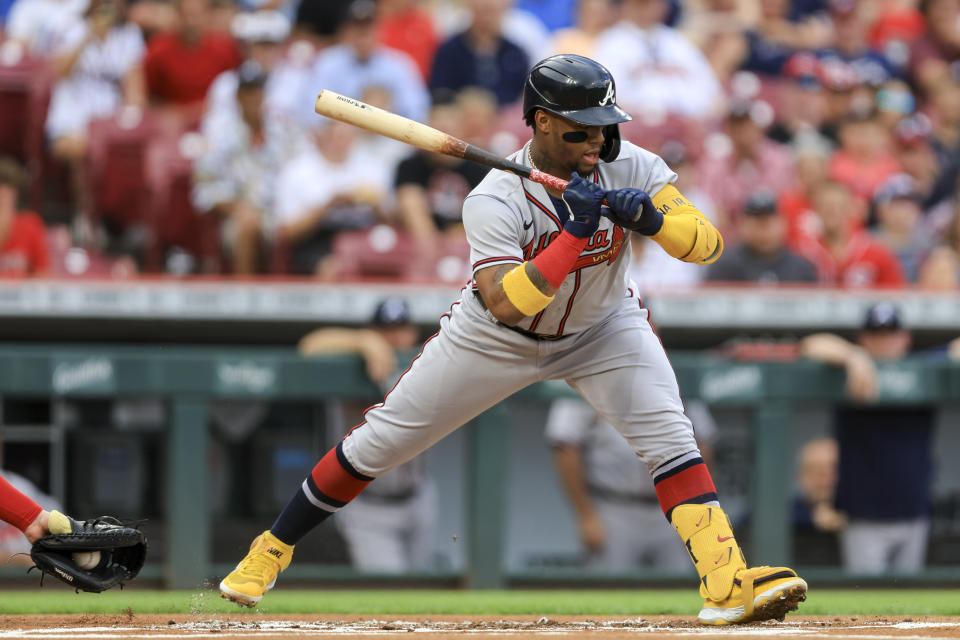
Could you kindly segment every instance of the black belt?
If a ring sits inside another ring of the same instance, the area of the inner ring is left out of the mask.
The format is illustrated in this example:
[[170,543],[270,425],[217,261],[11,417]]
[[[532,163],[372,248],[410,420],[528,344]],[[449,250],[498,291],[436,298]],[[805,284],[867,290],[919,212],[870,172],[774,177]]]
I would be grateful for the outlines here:
[[[555,336],[539,334],[529,331],[497,321],[498,325],[525,336],[531,339],[542,341],[554,341],[569,337],[569,334],[565,335]],[[489,310],[478,289],[474,289],[473,293],[476,298],[484,309]]]

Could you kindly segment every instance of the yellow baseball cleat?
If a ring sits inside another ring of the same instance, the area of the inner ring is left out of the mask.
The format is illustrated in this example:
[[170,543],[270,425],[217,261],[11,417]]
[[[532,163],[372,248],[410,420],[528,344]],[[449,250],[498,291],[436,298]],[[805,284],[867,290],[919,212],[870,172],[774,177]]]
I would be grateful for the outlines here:
[[699,623],[709,625],[727,625],[761,621],[774,619],[782,621],[787,613],[797,609],[800,602],[806,599],[807,583],[792,570],[784,567],[771,567],[761,566],[738,571],[729,597],[718,602],[705,597],[704,605],[698,616]]
[[232,572],[220,582],[221,596],[242,606],[253,607],[262,599],[263,595],[275,585],[278,574],[288,567],[292,558],[294,546],[283,543],[267,530],[256,537],[252,543],[248,553]]
[[742,552],[734,537],[727,516],[720,507],[707,505],[679,505],[672,511],[672,523],[686,546],[701,579],[700,592],[705,604],[697,617],[700,623],[710,625],[727,625],[775,619],[782,620],[789,611],[795,610],[806,597],[807,585],[793,570],[785,567],[762,567],[747,568]]

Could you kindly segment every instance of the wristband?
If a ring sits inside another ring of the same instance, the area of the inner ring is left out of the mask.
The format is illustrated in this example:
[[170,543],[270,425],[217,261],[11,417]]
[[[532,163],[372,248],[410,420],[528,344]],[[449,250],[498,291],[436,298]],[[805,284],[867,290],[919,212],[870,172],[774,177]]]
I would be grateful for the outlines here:
[[548,296],[542,293],[530,279],[526,272],[526,261],[513,269],[504,276],[502,283],[504,291],[509,301],[521,312],[526,316],[531,316],[536,314],[546,307],[554,298],[554,296]]

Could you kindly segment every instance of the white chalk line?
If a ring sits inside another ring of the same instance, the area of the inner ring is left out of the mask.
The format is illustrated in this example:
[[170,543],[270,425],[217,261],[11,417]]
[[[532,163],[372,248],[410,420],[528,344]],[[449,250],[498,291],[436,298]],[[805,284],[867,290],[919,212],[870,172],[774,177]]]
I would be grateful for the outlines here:
[[[432,621],[428,622],[381,620],[348,623],[324,621],[312,622],[277,621],[239,622],[195,622],[147,627],[67,627],[5,630],[0,632],[0,639],[55,640],[74,638],[81,640],[114,640],[119,637],[140,640],[192,638],[212,633],[253,638],[283,635],[314,637],[353,635],[383,635],[407,632],[422,633],[454,633],[500,635],[528,634],[545,635],[565,635],[588,632],[617,632],[654,633],[668,637],[703,636],[802,636],[809,638],[892,640],[928,640],[934,636],[912,635],[882,635],[831,632],[831,627],[806,623],[781,623],[768,626],[691,627],[682,629],[645,622],[641,619],[600,623],[551,623],[546,618],[536,622],[499,621],[486,623],[494,626],[486,627],[484,623]],[[844,631],[894,629],[934,629],[960,626],[960,622],[912,622],[882,623],[844,627]]]

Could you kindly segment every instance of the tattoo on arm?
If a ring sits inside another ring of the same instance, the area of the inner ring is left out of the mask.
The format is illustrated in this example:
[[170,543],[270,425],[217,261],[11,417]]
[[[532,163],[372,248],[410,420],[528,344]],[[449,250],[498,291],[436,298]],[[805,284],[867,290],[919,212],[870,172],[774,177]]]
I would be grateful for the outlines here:
[[525,262],[525,271],[527,275],[540,292],[549,296],[555,294],[556,290],[550,285],[540,271],[530,262]]

